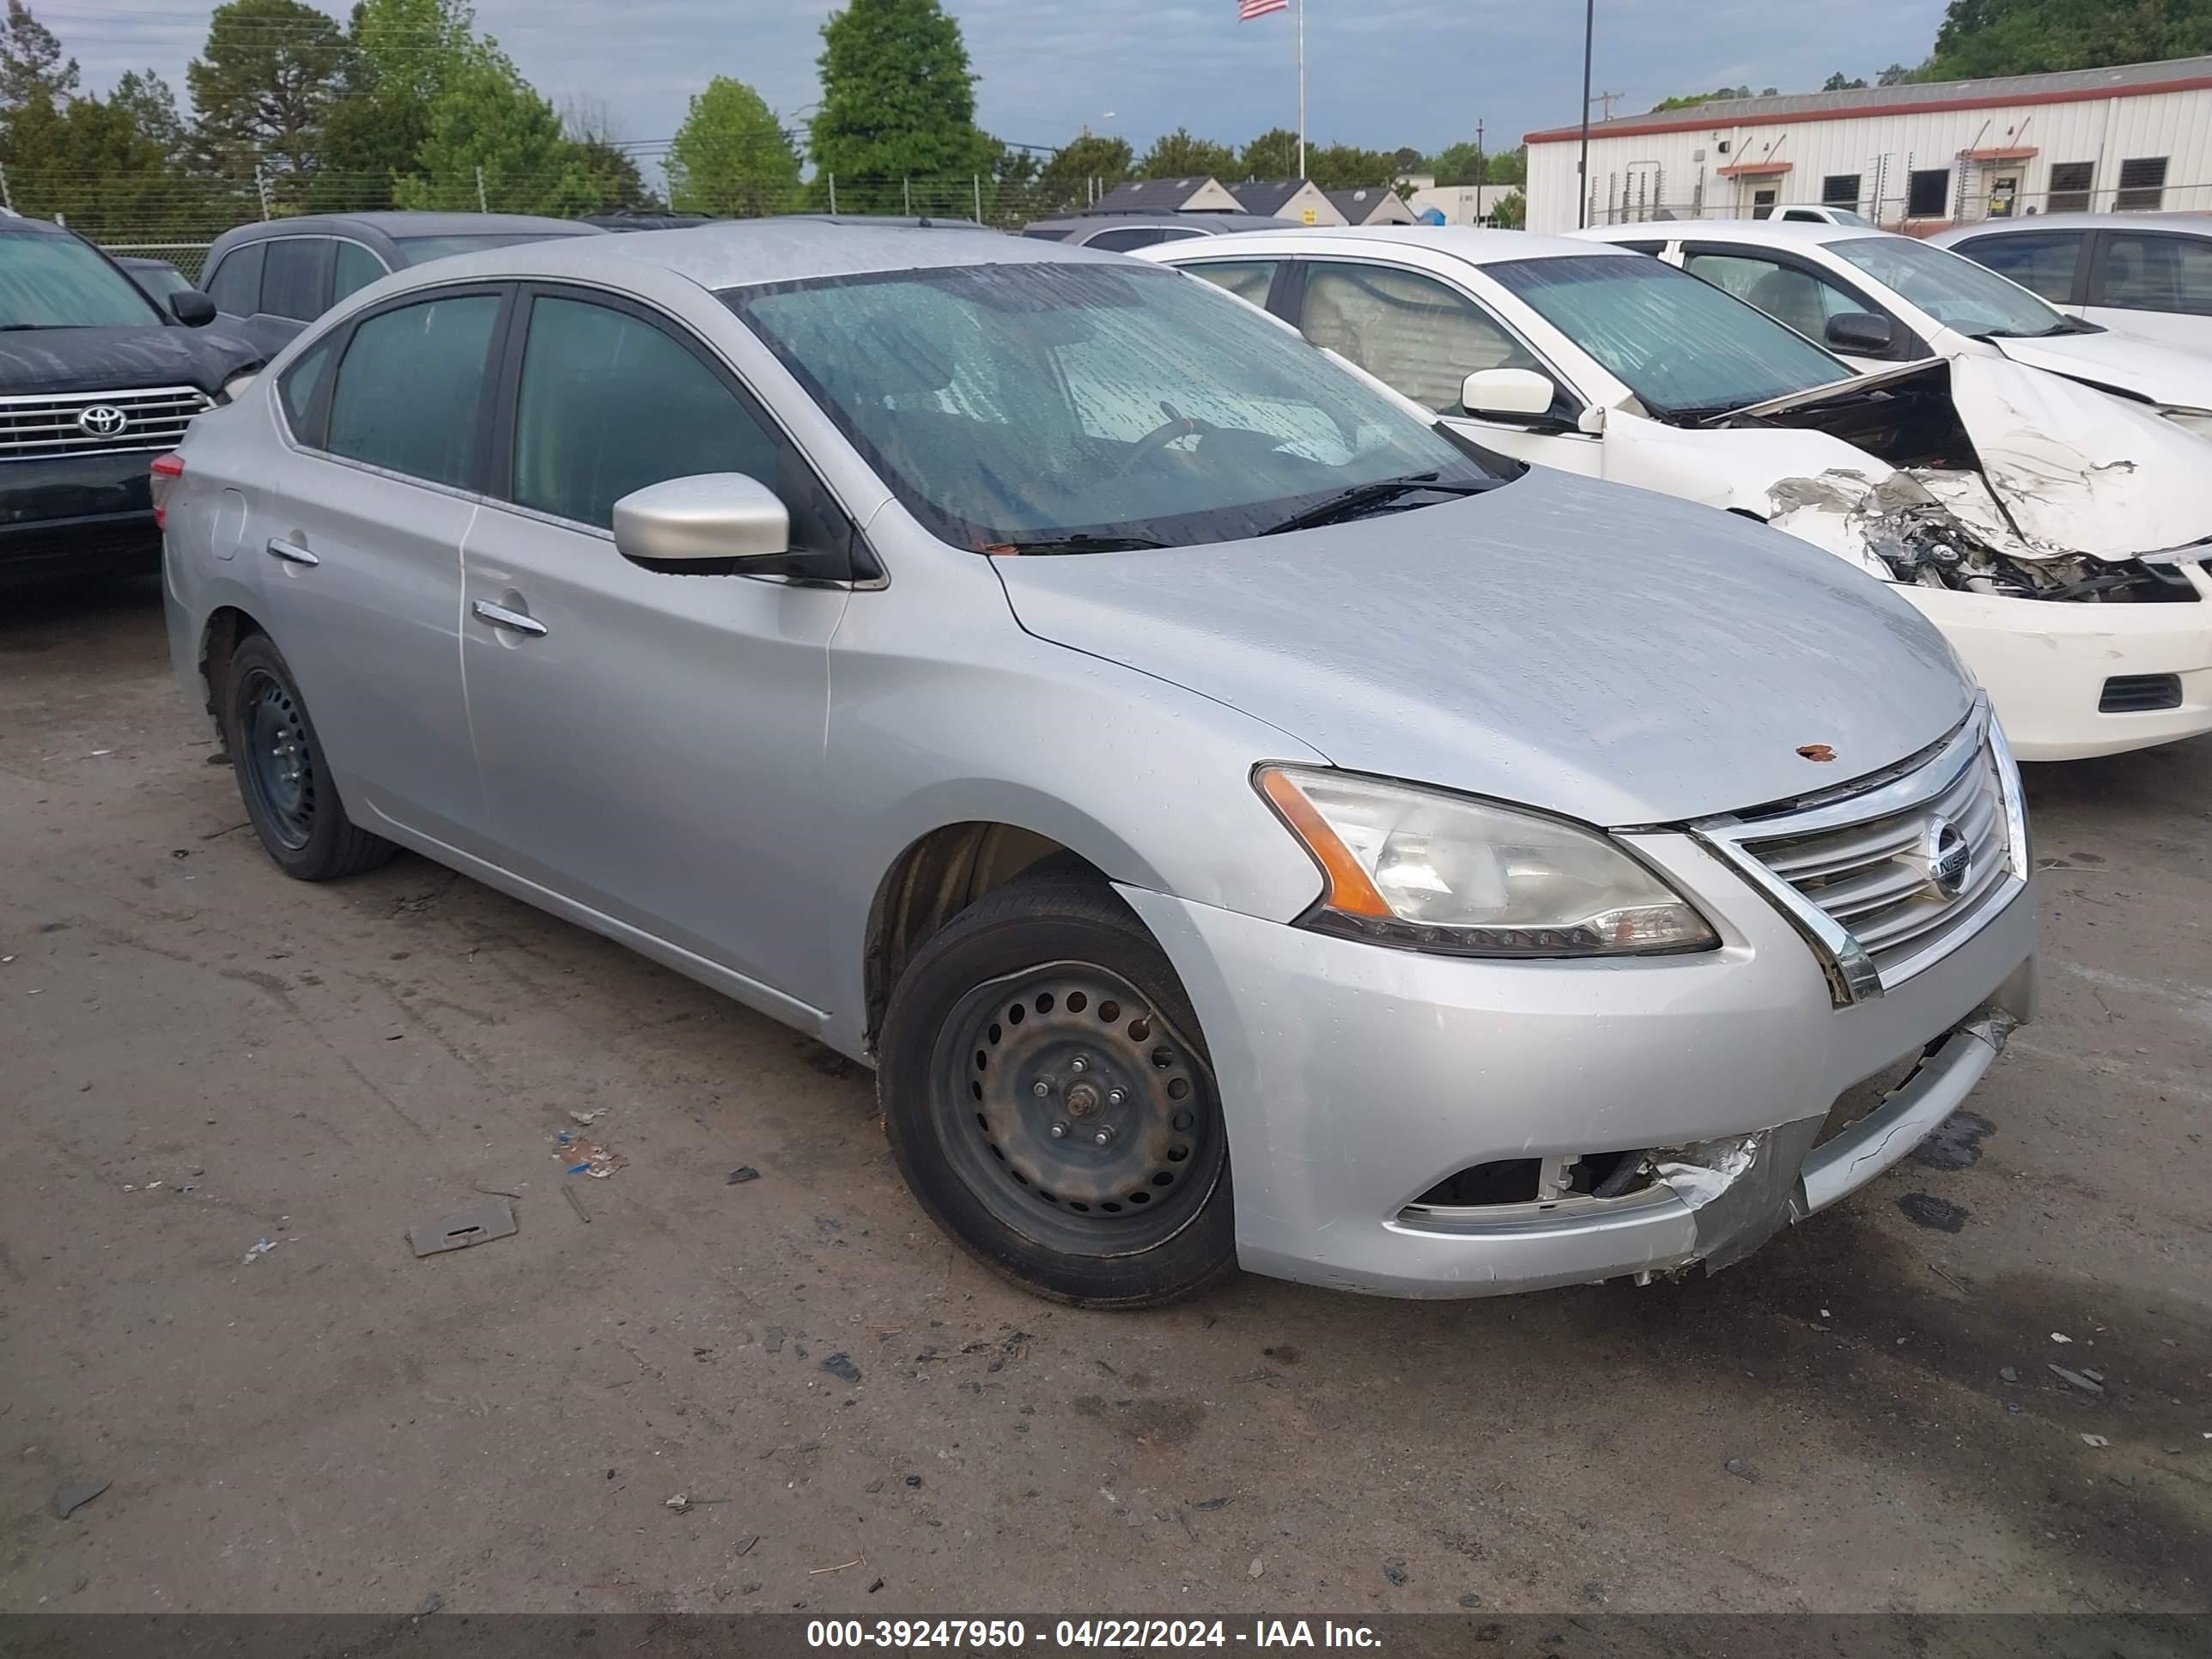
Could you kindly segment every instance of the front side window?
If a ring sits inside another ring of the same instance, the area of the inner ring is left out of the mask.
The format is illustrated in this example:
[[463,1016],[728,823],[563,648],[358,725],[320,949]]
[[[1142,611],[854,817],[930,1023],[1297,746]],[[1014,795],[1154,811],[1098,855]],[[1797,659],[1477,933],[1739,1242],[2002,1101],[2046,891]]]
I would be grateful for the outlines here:
[[2212,316],[2212,242],[2194,237],[2114,231],[2109,236],[2101,303],[2111,307]]
[[1385,267],[1316,262],[1309,266],[1301,322],[1304,337],[1317,345],[1334,349],[1412,400],[1438,412],[1459,410],[1462,382],[1468,373],[1508,368],[1545,373],[1531,352],[1471,299],[1431,277]]
[[266,244],[256,241],[236,248],[219,262],[209,278],[206,291],[221,312],[234,317],[250,317],[258,310],[262,271]]
[[332,303],[343,299],[387,274],[382,262],[364,246],[350,241],[340,240],[336,243]]
[[1421,477],[1462,491],[1494,481],[1454,444],[1272,322],[1164,267],[1047,262],[919,270],[729,289],[721,297],[791,370],[915,515],[947,542],[980,550],[1010,544],[1098,538],[1184,545],[1253,535],[1352,487]]
[[1866,305],[1841,289],[1792,264],[1747,252],[1724,254],[1693,252],[1686,257],[1684,268],[1692,275],[1731,294],[1812,340],[1822,340],[1828,319],[1838,315],[1866,313]]
[[2057,231],[1990,235],[1958,245],[1957,251],[2053,303],[2070,302],[2085,238],[2084,233]]
[[581,524],[611,528],[613,503],[629,492],[669,479],[705,473],[738,471],[775,488],[779,444],[705,363],[664,331],[629,313],[586,301],[539,296],[532,305],[516,404],[514,497],[517,503]]
[[1276,264],[1273,260],[1261,261],[1206,261],[1181,267],[1185,272],[1221,288],[1255,305],[1264,305],[1273,283]]
[[326,238],[297,237],[276,240],[267,244],[259,310],[268,315],[301,321],[310,320],[320,313],[323,263],[329,245]]
[[466,295],[410,304],[368,317],[356,328],[340,367],[331,398],[326,447],[333,453],[422,479],[469,489],[477,483],[481,410],[492,338],[501,301],[493,295]]
[[1633,391],[1649,411],[1662,418],[1686,420],[1717,414],[1850,378],[1850,369],[1824,349],[1705,282],[1657,261],[1638,258],[1594,256],[1519,260],[1489,265],[1485,270]]
[[85,327],[142,327],[159,325],[164,319],[143,291],[92,247],[67,234],[0,234],[0,328],[23,330]]
[[2069,331],[2072,325],[2048,304],[1961,255],[1906,237],[1881,234],[1827,244],[1832,252],[1940,323],[1974,338],[2028,337]]

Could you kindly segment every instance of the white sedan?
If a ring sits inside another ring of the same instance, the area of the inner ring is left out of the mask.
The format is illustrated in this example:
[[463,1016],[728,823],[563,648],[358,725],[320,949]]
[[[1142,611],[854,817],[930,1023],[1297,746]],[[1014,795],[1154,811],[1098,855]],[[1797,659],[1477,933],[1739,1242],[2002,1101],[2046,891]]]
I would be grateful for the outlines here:
[[2202,436],[2212,437],[2212,357],[2064,314],[2036,294],[1962,255],[1911,237],[1864,228],[1768,222],[1652,222],[1592,228],[1571,235],[1651,253],[1730,292],[1830,349],[1857,368],[1870,369],[1936,357],[1999,356],[2074,379],[2150,407]]
[[2081,213],[1989,221],[1955,228],[1929,239],[2027,288],[2062,311],[2091,323],[2200,352],[2212,352],[2212,219],[2201,213]]
[[1838,358],[1746,304],[1661,262],[1584,240],[1454,228],[1396,227],[1256,233],[1148,247],[1135,257],[1176,266],[1265,307],[1478,444],[1531,462],[1637,485],[1771,522],[1901,586],[1989,689],[2022,758],[2057,760],[2125,751],[2212,730],[2212,458],[2200,440],[2131,404],[1993,354],[1936,357],[1856,378]]

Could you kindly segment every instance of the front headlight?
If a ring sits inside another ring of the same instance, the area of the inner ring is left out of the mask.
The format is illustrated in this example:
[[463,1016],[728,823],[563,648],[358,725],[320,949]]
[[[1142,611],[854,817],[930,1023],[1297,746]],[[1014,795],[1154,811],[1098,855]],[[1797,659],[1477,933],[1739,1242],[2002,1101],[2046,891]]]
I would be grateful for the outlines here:
[[1322,867],[1328,888],[1303,925],[1370,941],[1450,954],[1526,957],[1602,957],[1680,952],[1714,948],[1718,939],[1702,916],[1646,866],[1600,832],[1530,812],[1326,769],[1266,766],[1255,775],[1256,787]]
[[2161,416],[2200,437],[2212,439],[2212,410],[2186,406],[2160,406],[2159,412]]
[[222,391],[223,403],[235,403],[244,392],[252,386],[258,377],[259,371],[257,368],[234,376],[224,383]]

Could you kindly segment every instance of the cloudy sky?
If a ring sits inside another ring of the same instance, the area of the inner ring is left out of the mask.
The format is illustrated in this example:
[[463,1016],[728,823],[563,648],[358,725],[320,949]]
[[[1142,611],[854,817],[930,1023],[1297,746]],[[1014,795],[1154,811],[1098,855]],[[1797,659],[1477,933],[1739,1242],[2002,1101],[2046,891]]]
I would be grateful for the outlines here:
[[[979,77],[981,123],[1006,140],[1050,147],[1085,128],[1126,136],[1139,149],[1177,125],[1230,143],[1297,119],[1293,12],[1238,24],[1234,0],[946,0],[961,23]],[[1571,0],[1305,0],[1311,138],[1429,151],[1473,135],[1480,117],[1493,146],[1510,147],[1526,131],[1577,119],[1583,8]],[[830,0],[479,0],[478,20],[556,104],[597,103],[628,140],[665,140],[682,119],[689,96],[714,72],[748,81],[789,120],[817,99],[815,59]],[[1810,90],[1837,69],[1870,78],[1890,61],[1918,62],[1931,44],[1943,0],[1598,0],[1594,85],[1621,94],[1615,112],[1641,111],[1668,94],[1733,83]],[[88,87],[103,91],[125,68],[152,66],[184,94],[184,66],[203,43],[210,7],[200,0],[31,0],[34,11],[82,63]]]

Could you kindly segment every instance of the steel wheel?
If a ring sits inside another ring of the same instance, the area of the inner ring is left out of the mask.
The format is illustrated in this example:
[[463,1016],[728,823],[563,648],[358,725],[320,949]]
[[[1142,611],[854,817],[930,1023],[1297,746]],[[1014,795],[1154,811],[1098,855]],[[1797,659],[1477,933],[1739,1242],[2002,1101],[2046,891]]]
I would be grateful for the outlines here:
[[939,1030],[933,1071],[940,1109],[954,1116],[945,1139],[957,1170],[993,1215],[1020,1233],[1055,1249],[1087,1255],[1116,1255],[1153,1249],[1179,1231],[1206,1206],[1226,1150],[1212,1077],[1201,1056],[1127,981],[1099,966],[1058,962],[992,981],[962,997]]
[[285,848],[296,851],[306,848],[314,830],[317,781],[304,722],[296,700],[283,683],[264,671],[255,671],[247,680],[242,723],[246,750],[242,771],[258,816],[270,834]]

